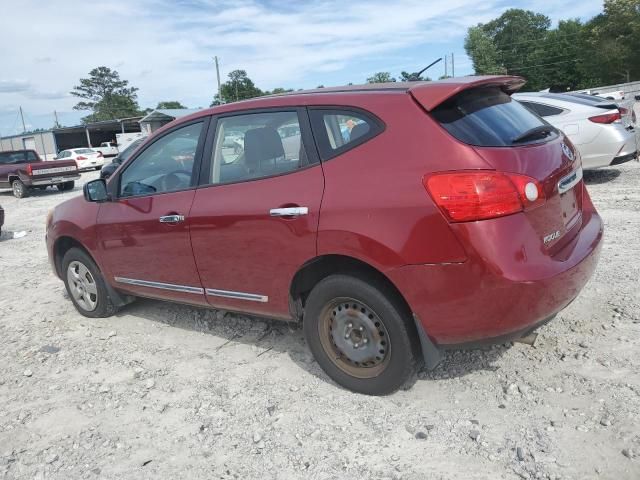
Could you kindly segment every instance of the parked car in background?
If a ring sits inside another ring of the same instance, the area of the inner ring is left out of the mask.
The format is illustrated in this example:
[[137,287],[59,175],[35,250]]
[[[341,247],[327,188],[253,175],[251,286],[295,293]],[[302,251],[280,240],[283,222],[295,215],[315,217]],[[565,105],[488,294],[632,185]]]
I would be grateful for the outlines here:
[[120,164],[127,160],[135,151],[146,139],[148,137],[140,137],[132,142],[109,163],[103,166],[100,173],[100,178],[107,179],[120,165]]
[[102,153],[103,157],[113,157],[117,156],[119,151],[116,143],[112,142],[102,142],[99,147],[92,147],[92,149],[101,153]]
[[[329,88],[227,104],[178,119],[159,130],[106,181],[99,179],[86,183],[83,195],[58,205],[48,217],[46,239],[50,262],[78,311],[88,317],[107,317],[137,296],[154,298],[302,322],[305,339],[320,366],[341,386],[366,394],[387,394],[401,387],[423,363],[433,369],[444,349],[518,338],[548,321],[576,297],[593,273],[602,244],[603,224],[584,185],[579,157],[566,136],[509,96],[525,82],[520,77],[457,77],[441,81]],[[225,143],[228,132],[242,133],[243,152],[230,160]],[[282,139],[299,139],[294,158],[287,157]],[[341,129],[350,120],[354,123],[346,136]]]
[[632,116],[629,109],[620,106],[613,102],[596,97],[578,94],[561,94],[537,92],[515,93],[514,98],[566,134],[579,151],[582,158],[583,169],[592,169],[621,164],[636,158],[638,154],[636,135],[632,122]]
[[602,92],[594,90],[582,90],[574,93],[580,93],[587,94],[593,96],[597,96],[604,99],[612,100],[616,101],[625,99],[625,93],[626,92],[622,91]]
[[75,162],[68,160],[43,162],[35,150],[15,150],[0,152],[0,188],[11,188],[15,197],[20,198],[28,196],[30,190],[35,188],[45,189],[49,186],[56,186],[58,190],[63,191],[74,189],[74,181],[80,178]]
[[105,162],[102,153],[91,148],[78,148],[74,149],[69,149],[61,151],[55,159],[74,160],[77,166],[79,171],[83,171],[95,169],[96,170],[100,170]]

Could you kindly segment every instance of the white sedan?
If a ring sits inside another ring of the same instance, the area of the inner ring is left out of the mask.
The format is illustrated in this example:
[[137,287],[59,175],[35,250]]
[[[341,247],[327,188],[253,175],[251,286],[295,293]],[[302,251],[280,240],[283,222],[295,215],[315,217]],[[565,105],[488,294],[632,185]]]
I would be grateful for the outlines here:
[[55,159],[58,160],[75,160],[77,167],[79,171],[92,169],[99,170],[101,169],[105,162],[104,156],[101,152],[88,148],[77,148],[75,149],[68,149],[60,152]]
[[630,113],[626,108],[619,106],[612,101],[580,94],[562,94],[542,92],[531,92],[513,94],[515,99],[542,117],[553,126],[563,131],[577,148],[582,158],[583,168],[593,169],[616,165],[635,159],[638,155],[638,147]]

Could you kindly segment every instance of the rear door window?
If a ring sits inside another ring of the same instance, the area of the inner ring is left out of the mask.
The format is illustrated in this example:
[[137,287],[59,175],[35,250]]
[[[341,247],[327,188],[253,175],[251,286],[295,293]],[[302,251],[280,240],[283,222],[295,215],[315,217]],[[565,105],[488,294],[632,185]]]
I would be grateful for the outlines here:
[[[536,128],[549,125],[538,116],[498,88],[481,88],[466,91],[448,100],[432,111],[433,116],[449,133],[462,142],[476,146],[512,146],[517,138],[526,132]],[[552,132],[543,136],[539,136],[530,142],[546,141],[555,137],[558,133]],[[518,145],[524,144],[520,141]]]
[[378,119],[364,112],[358,111],[318,108],[310,109],[312,126],[320,152],[321,158],[325,160],[341,154],[371,139],[383,130],[383,125]]
[[223,117],[218,120],[215,140],[207,183],[215,184],[240,182],[289,173],[302,169],[309,165],[297,110],[290,111],[278,111],[259,113],[245,113]]

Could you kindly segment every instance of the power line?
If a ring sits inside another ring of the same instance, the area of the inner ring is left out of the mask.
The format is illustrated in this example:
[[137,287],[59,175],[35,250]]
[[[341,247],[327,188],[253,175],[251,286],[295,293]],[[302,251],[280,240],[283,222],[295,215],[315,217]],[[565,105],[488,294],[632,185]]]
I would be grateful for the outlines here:
[[572,59],[570,60],[561,61],[543,64],[525,66],[517,67],[504,67],[508,70],[514,70],[516,71],[521,70],[525,70],[538,67],[561,64],[579,61],[579,59]]

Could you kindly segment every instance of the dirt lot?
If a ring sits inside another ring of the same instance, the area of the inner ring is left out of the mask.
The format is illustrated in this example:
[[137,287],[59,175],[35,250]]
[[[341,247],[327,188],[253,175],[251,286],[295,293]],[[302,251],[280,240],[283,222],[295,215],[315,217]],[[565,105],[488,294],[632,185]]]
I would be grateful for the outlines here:
[[[63,284],[50,272],[44,242],[44,217],[51,206],[80,193],[80,188],[65,194],[48,191],[17,201],[8,191],[0,193],[0,203],[8,214],[0,247],[0,478],[185,478],[440,479],[585,478],[640,479],[640,164],[633,163],[587,175],[589,190],[607,225],[605,247],[595,276],[576,301],[541,331],[534,347],[518,343],[483,351],[450,353],[435,372],[422,372],[413,388],[382,399],[352,394],[336,386],[325,376],[306,349],[300,329],[288,324],[146,300],[138,301],[108,320],[90,320],[78,315],[65,295]],[[27,234],[13,239],[13,231]],[[85,181],[97,174],[83,174]]]

